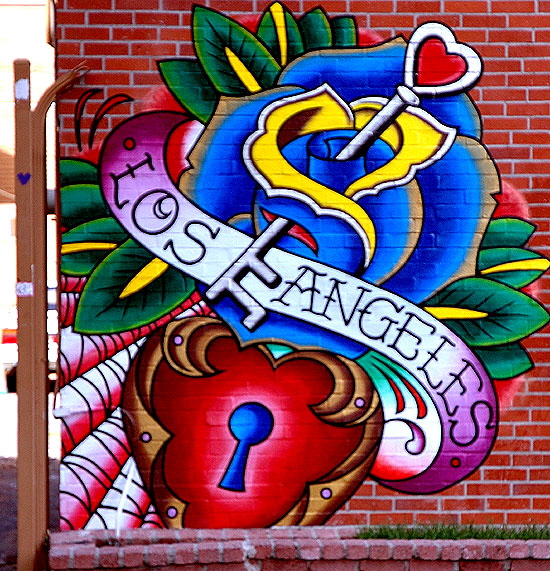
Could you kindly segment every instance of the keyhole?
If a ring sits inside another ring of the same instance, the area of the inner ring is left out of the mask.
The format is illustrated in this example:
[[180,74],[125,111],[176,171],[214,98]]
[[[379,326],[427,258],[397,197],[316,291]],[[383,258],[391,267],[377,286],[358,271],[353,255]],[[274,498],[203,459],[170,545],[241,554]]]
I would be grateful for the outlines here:
[[233,491],[245,491],[245,475],[246,465],[251,447],[265,441],[271,433],[274,425],[273,415],[264,405],[254,402],[240,404],[232,413],[229,420],[229,428],[233,436],[238,442],[230,462],[218,487]]

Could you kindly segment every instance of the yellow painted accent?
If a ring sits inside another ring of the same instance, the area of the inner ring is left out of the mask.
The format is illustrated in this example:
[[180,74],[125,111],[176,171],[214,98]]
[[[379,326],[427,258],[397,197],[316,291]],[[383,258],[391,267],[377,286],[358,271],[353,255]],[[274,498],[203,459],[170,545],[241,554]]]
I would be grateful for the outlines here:
[[262,89],[250,71],[238,57],[238,56],[227,47],[225,47],[225,54],[233,70],[240,80],[250,93],[257,93]]
[[353,200],[354,196],[362,191],[374,188],[383,183],[398,181],[406,177],[414,166],[422,165],[431,159],[445,142],[449,133],[441,132],[420,116],[405,111],[380,136],[396,153],[394,158],[385,165],[353,182],[343,194],[312,180],[289,164],[280,151],[281,133],[288,140],[293,140],[301,136],[317,132],[338,129],[360,129],[367,124],[377,111],[383,106],[379,103],[366,101],[353,107],[353,119],[348,108],[327,90],[308,97],[296,98],[273,108],[265,120],[265,130],[253,142],[250,149],[250,155],[256,169],[268,182],[272,189],[286,189],[305,195],[322,208],[341,212],[344,219],[351,218],[360,226],[368,243],[368,255],[372,257],[376,242],[375,230],[372,222],[366,211]]
[[[398,116],[393,124],[381,134],[380,139],[387,143],[396,153],[393,159],[378,169],[353,182],[345,191],[346,196],[352,197],[357,193],[364,190],[374,188],[381,183],[400,180],[407,176],[413,166],[421,165],[433,157],[445,141],[448,135],[439,131],[433,126],[420,117],[405,111]],[[355,127],[360,131],[383,105],[373,102],[364,102],[353,107],[356,123]]]
[[74,243],[63,244],[61,247],[61,255],[76,253],[86,251],[93,251],[112,250],[116,249],[118,245],[114,243],[98,242],[78,242]]
[[505,263],[484,269],[480,273],[485,275],[494,273],[510,271],[546,271],[550,266],[550,261],[543,258],[536,258],[532,259],[519,260]]
[[371,259],[376,240],[374,226],[369,216],[361,206],[349,198],[311,179],[294,168],[283,156],[279,147],[280,138],[282,132],[290,141],[307,134],[335,129],[353,129],[353,121],[348,110],[330,92],[324,91],[311,96],[300,98],[275,107],[265,119],[265,129],[251,144],[250,155],[255,168],[267,181],[272,189],[282,189],[282,194],[289,190],[306,196],[322,208],[330,209],[341,212],[344,219],[352,218],[362,228],[369,250],[368,254]]
[[424,310],[438,319],[481,319],[487,317],[489,313],[473,310],[454,307],[424,307]]
[[161,275],[169,268],[169,264],[158,258],[155,258],[140,270],[130,281],[119,295],[119,299],[123,299],[139,291],[151,283]]
[[285,22],[285,16],[283,7],[278,1],[269,8],[274,22],[278,40],[280,52],[280,62],[281,66],[285,66],[288,61],[288,40]]

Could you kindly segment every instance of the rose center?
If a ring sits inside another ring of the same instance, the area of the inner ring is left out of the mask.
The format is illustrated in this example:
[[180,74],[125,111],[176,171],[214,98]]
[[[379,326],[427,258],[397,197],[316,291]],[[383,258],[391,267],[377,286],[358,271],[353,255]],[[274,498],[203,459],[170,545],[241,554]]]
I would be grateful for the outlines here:
[[295,169],[316,181],[342,194],[353,182],[385,165],[394,157],[394,153],[388,144],[379,139],[368,148],[364,154],[354,159],[343,161],[335,160],[340,151],[357,133],[353,130],[334,130],[326,132],[305,135],[290,142],[282,149],[282,153],[285,158]]

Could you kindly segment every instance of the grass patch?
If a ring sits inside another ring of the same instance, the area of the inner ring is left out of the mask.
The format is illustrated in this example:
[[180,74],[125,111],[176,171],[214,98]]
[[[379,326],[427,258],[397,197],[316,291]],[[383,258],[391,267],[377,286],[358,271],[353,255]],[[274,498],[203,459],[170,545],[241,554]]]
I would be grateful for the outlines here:
[[442,524],[431,524],[410,526],[404,525],[385,525],[362,528],[357,537],[363,539],[445,539],[449,540],[470,539],[490,540],[494,539],[515,540],[550,540],[550,526],[538,525],[516,526],[492,525],[464,525]]

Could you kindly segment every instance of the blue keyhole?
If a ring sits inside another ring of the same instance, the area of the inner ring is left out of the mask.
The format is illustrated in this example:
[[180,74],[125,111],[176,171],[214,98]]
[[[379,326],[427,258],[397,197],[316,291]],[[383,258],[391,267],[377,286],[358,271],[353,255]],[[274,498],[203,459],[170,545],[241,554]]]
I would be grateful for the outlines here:
[[272,432],[274,421],[272,413],[262,403],[250,402],[239,405],[232,413],[229,420],[229,428],[231,433],[238,442],[236,449],[218,487],[233,491],[245,491],[245,476],[246,466],[251,447],[265,441]]

